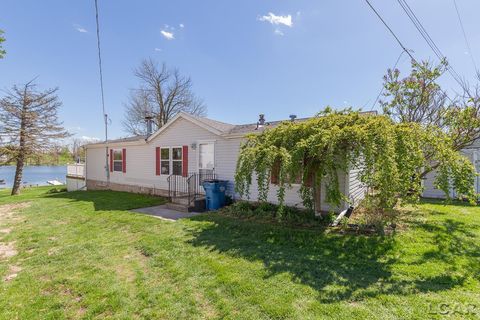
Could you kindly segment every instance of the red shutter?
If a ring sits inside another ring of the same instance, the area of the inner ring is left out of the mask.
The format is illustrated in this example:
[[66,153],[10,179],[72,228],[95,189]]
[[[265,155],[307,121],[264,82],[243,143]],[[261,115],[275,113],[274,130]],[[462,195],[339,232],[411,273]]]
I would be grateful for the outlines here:
[[160,147],[156,147],[155,154],[156,154],[156,158],[155,162],[156,166],[156,175],[160,175]]
[[275,161],[271,169],[271,184],[278,184],[279,182],[280,164],[280,162],[279,161]]
[[187,177],[188,175],[188,146],[186,145],[184,145],[182,149],[182,175],[183,177]]
[[122,169],[123,173],[126,173],[126,150],[124,147],[122,150]]
[[110,172],[113,172],[113,149],[110,149],[110,162],[109,160],[110,166]]

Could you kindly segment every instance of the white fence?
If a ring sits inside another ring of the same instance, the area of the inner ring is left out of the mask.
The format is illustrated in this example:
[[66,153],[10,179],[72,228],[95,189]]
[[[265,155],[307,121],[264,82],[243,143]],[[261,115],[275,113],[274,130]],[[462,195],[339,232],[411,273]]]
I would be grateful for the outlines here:
[[80,163],[76,163],[78,164],[73,164],[67,165],[67,174],[66,178],[67,190],[70,191],[85,190],[86,188],[85,173],[85,165]]
[[69,176],[74,177],[85,178],[85,165],[80,163],[78,164],[71,164],[67,165],[67,177]]

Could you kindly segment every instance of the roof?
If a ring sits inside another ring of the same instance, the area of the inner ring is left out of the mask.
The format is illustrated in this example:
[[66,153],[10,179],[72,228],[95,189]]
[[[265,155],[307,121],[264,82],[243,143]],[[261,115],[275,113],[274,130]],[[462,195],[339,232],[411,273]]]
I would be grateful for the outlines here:
[[108,143],[114,143],[125,142],[129,142],[141,140],[144,140],[148,137],[145,135],[136,135],[138,136],[134,136],[122,138],[116,139],[108,140]]
[[[195,123],[215,134],[229,136],[235,136],[258,132],[262,132],[264,130],[258,130],[258,126],[257,123],[253,123],[236,125],[223,122],[203,117],[195,116],[184,112],[180,112],[165,125],[150,136],[140,135],[112,140],[108,140],[106,144],[133,142],[143,142],[150,141],[166,129],[179,118],[183,118]],[[266,129],[275,127],[286,121],[292,121],[290,120],[281,120],[277,121],[266,121],[263,129]],[[301,118],[295,119],[295,122],[302,122],[314,118],[310,117],[308,118]],[[378,113],[374,111],[369,111],[365,112],[360,113],[366,115],[369,114],[375,115]],[[105,141],[96,143],[88,144],[89,146],[98,145],[104,145]]]
[[232,124],[222,122],[204,117],[201,117],[190,115],[193,118],[205,124],[214,128],[219,131],[224,132],[228,132],[237,126]]
[[[228,132],[231,134],[245,134],[249,133],[256,132],[258,131],[258,127],[257,123],[252,123],[248,124],[236,125]],[[271,122],[266,121],[264,127],[262,127],[266,129],[270,128],[273,128],[279,125],[284,122],[288,121],[292,121],[290,120],[281,120],[277,121],[269,121]],[[295,122],[302,122],[313,118],[311,117],[309,118],[301,118],[295,119]]]

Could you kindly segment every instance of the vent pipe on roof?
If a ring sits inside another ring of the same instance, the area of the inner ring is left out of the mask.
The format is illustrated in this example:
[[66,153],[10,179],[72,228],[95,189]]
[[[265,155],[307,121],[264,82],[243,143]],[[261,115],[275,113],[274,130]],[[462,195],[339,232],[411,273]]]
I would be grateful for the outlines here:
[[258,128],[263,128],[265,124],[265,115],[263,114],[259,114],[259,119],[257,123],[257,126],[256,130],[260,129]]
[[146,116],[145,119],[147,127],[147,137],[151,135],[152,134],[152,130],[153,118],[152,116]]

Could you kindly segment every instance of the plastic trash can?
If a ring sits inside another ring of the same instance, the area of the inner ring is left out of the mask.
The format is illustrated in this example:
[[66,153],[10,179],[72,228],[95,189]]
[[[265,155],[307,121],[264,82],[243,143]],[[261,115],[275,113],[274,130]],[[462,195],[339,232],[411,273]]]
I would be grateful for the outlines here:
[[203,181],[202,185],[205,190],[206,194],[206,210],[216,210],[224,206],[226,201],[225,197],[225,193],[227,186],[228,181],[224,180],[212,179],[207,180]]

